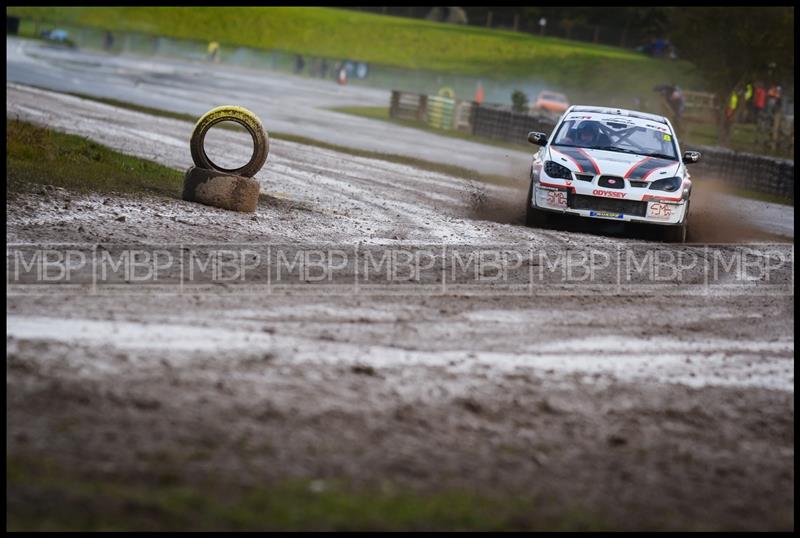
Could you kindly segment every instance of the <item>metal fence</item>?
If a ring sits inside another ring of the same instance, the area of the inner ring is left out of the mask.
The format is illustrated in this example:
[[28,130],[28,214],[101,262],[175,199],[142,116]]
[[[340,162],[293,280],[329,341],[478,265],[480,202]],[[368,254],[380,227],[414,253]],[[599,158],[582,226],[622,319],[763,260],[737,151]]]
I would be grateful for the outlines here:
[[[390,116],[394,118],[414,119],[442,129],[458,128],[470,134],[523,145],[527,145],[527,134],[531,131],[543,132],[550,135],[556,123],[552,117],[538,116],[534,114],[514,112],[500,105],[482,105],[472,102],[433,97],[394,90],[391,99]],[[794,162],[790,160],[739,152],[717,147],[691,147],[703,153],[701,161],[692,167],[692,172],[699,177],[712,177],[721,179],[734,187],[779,197],[794,200]],[[469,113],[444,115],[440,109],[442,100],[450,101],[453,110],[469,110]],[[441,104],[432,110],[430,102]]]
[[514,143],[527,143],[527,134],[531,131],[546,132],[549,136],[556,123],[547,117],[515,112],[498,108],[492,108],[484,106],[474,106],[471,118],[471,133],[478,136],[502,140]]
[[790,160],[739,152],[717,147],[696,147],[704,156],[692,169],[693,173],[699,177],[714,177],[726,182],[737,188],[748,190],[783,198],[794,200],[794,162]]

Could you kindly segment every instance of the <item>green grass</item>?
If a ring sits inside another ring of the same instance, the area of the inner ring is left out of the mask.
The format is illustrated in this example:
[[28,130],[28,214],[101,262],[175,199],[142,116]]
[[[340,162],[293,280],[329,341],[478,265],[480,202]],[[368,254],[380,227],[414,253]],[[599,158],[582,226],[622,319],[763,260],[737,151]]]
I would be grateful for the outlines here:
[[196,477],[191,485],[171,473],[161,477],[151,473],[138,479],[109,476],[87,476],[48,459],[14,456],[7,458],[7,531],[151,531],[212,530],[231,531],[254,530],[503,530],[598,530],[610,528],[601,519],[574,507],[547,506],[522,497],[489,496],[471,491],[448,490],[422,494],[397,488],[355,488],[341,481],[325,481],[321,490],[308,480],[285,481],[248,488],[227,484],[211,476]]
[[81,137],[61,133],[24,122],[7,119],[7,193],[31,191],[42,185],[52,185],[79,192],[122,193],[146,193],[174,197],[180,197],[183,179],[183,173],[146,160],[128,156]]
[[[772,150],[764,145],[756,144],[760,136],[764,137],[768,135],[759,135],[756,125],[751,123],[745,124],[733,124],[731,135],[727,147],[735,151],[793,159],[793,154]],[[718,146],[718,125],[712,124],[687,123],[682,139],[682,145],[686,147],[693,145]]]
[[51,23],[74,24],[124,31],[136,31],[185,39],[220,42],[224,46],[244,46],[266,49],[275,49],[336,59],[344,58],[409,69],[418,69],[450,74],[473,75],[502,80],[537,79],[564,89],[580,91],[590,87],[599,94],[651,95],[654,83],[674,81],[688,88],[701,89],[702,79],[689,62],[658,60],[627,49],[471,26],[460,26],[407,18],[385,16],[332,8],[255,7],[224,8],[199,7],[8,7],[6,13]]

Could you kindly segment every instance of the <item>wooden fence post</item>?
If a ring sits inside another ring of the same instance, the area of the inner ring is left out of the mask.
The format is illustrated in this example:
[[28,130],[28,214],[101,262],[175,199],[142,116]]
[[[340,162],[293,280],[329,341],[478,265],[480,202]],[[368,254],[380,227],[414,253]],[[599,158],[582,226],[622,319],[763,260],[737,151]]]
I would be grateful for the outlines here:
[[425,121],[427,116],[427,109],[428,95],[420,95],[419,101],[419,105],[417,111],[417,120],[421,121]]
[[771,142],[770,144],[772,151],[776,151],[777,147],[778,138],[780,133],[779,132],[781,120],[781,114],[777,112],[774,116],[772,131],[771,136]]
[[396,90],[392,90],[390,105],[390,116],[392,118],[396,116],[399,105],[400,92]]

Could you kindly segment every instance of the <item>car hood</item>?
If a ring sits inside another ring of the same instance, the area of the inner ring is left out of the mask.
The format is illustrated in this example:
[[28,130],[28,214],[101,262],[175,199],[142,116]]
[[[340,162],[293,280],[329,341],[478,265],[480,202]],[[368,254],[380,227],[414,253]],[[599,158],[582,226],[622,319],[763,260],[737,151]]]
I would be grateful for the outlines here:
[[548,148],[549,159],[565,166],[576,173],[595,174],[619,176],[641,181],[652,181],[658,179],[677,175],[680,167],[679,161],[649,157],[642,155],[631,154],[604,150],[557,146]]

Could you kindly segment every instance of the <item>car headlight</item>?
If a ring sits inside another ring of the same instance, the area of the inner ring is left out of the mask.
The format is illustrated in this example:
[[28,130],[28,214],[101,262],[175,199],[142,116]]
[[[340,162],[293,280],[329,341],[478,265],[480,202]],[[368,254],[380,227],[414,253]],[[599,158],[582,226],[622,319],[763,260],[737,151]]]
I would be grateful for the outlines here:
[[649,189],[652,190],[658,190],[670,192],[673,192],[679,189],[682,183],[682,177],[671,177],[669,178],[663,178],[655,181],[650,184]]
[[548,176],[553,178],[572,179],[571,171],[567,168],[553,161],[546,161],[544,168],[545,172]]

